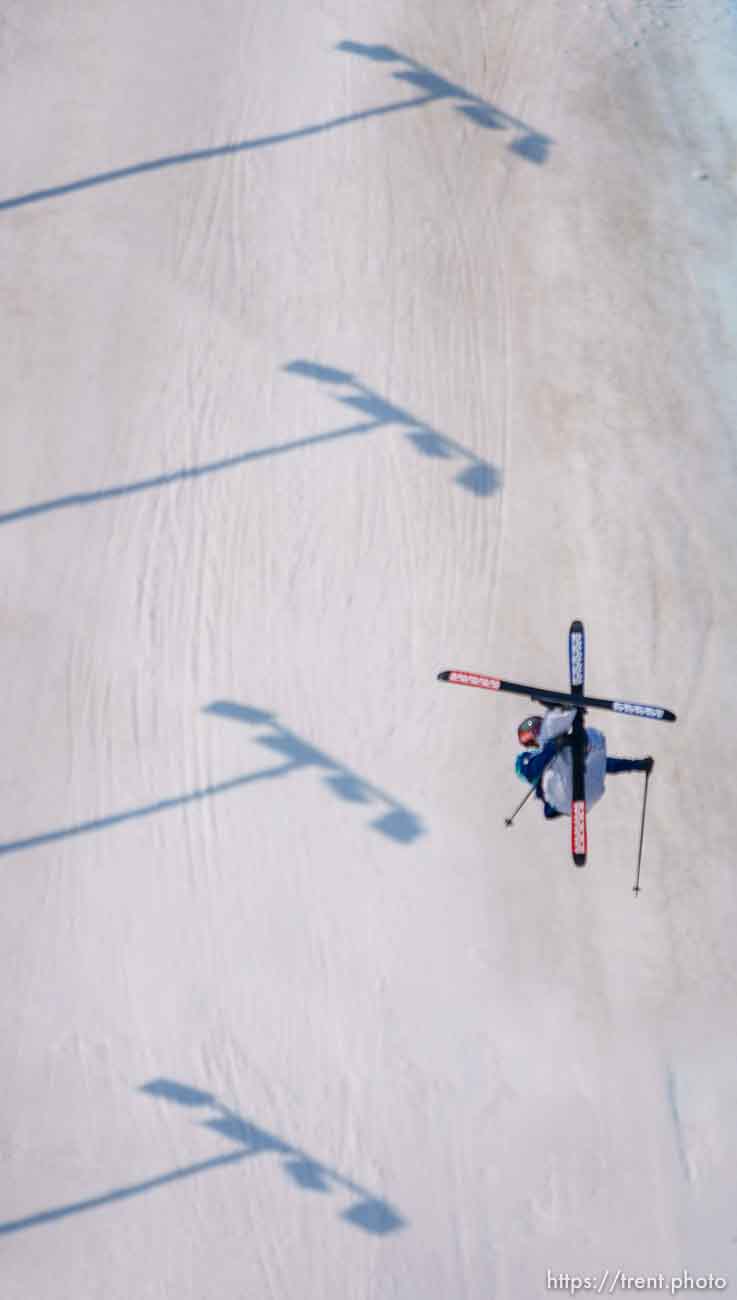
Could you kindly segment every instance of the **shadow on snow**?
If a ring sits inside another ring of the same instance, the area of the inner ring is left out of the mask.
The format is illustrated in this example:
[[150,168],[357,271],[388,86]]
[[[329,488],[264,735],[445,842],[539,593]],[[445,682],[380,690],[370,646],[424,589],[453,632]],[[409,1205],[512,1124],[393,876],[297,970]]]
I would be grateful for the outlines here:
[[500,483],[499,473],[494,466],[477,456],[458,442],[438,432],[403,409],[385,399],[347,372],[302,360],[297,360],[284,367],[287,372],[315,379],[321,383],[340,385],[343,391],[334,395],[341,404],[372,418],[372,423],[368,429],[397,424],[403,427],[404,435],[416,451],[426,457],[444,460],[462,460],[467,464],[455,477],[456,483],[478,497],[488,497],[498,490]]
[[286,372],[340,385],[344,391],[336,398],[343,404],[367,418],[336,429],[283,443],[279,443],[132,482],[86,492],[73,493],[0,513],[0,525],[6,525],[58,510],[92,505],[149,490],[166,488],[222,471],[235,469],[254,461],[370,433],[397,424],[403,427],[405,436],[418,453],[431,458],[465,460],[466,466],[456,477],[455,482],[478,497],[487,497],[499,488],[499,471],[454,440],[440,433],[364,385],[349,373],[302,360],[297,360],[284,367]]
[[427,92],[427,102],[439,100],[455,100],[455,110],[476,126],[492,130],[512,130],[516,137],[509,146],[510,151],[530,162],[540,165],[546,161],[553,141],[551,137],[532,128],[524,122],[506,113],[457,84],[449,81],[418,62],[386,45],[371,45],[345,40],[335,47],[342,51],[360,56],[376,62],[400,64],[400,70],[393,73],[394,79]]
[[409,844],[425,832],[421,820],[398,801],[307,742],[278,722],[273,714],[227,701],[216,701],[205,708],[205,713],[263,727],[267,730],[256,737],[257,742],[287,761],[197,790],[88,821],[0,844],[0,856],[111,828],[122,823],[178,808],[261,781],[277,779],[311,767],[321,771],[324,785],[336,796],[349,802],[365,805],[380,805],[382,811],[368,825],[399,844]]
[[545,162],[552,142],[551,138],[493,106],[474,94],[438,75],[425,66],[387,46],[344,41],[335,47],[342,52],[361,56],[373,61],[398,63],[402,69],[393,73],[394,78],[424,92],[419,96],[332,118],[296,129],[236,142],[168,155],[0,200],[0,211],[7,210],[151,172],[287,143],[374,118],[444,100],[454,100],[456,110],[476,126],[494,130],[513,130],[515,138],[508,148],[523,159],[538,164]]
[[333,1169],[239,1115],[218,1101],[213,1095],[167,1079],[156,1079],[144,1085],[140,1091],[152,1097],[191,1108],[204,1107],[216,1113],[201,1125],[236,1145],[236,1149],[212,1158],[176,1168],[166,1173],[89,1198],[36,1213],[20,1219],[0,1223],[0,1235],[7,1235],[132,1198],[225,1165],[238,1163],[248,1158],[269,1153],[278,1157],[287,1176],[301,1190],[325,1194],[335,1191],[349,1193],[353,1203],[341,1213],[341,1218],[351,1225],[375,1235],[386,1235],[406,1226],[406,1222],[388,1203]]

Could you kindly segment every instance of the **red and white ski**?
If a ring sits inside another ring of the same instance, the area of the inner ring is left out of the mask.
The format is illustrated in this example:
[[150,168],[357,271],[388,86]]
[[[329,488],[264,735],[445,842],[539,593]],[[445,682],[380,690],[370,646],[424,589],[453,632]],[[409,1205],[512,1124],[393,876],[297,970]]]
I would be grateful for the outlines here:
[[573,707],[577,704],[584,709],[596,708],[647,719],[673,722],[677,719],[674,712],[660,706],[592,696],[561,691],[519,683],[484,674],[452,669],[438,673],[438,679],[449,683],[475,687],[494,692],[509,692],[528,697],[533,701],[565,707]]
[[[585,759],[586,739],[582,708],[577,708],[573,726],[572,753],[571,853],[576,867],[584,867],[587,859],[587,824],[585,790]],[[583,698],[585,674],[585,636],[583,624],[576,619],[569,628],[569,677],[572,698],[577,701]]]

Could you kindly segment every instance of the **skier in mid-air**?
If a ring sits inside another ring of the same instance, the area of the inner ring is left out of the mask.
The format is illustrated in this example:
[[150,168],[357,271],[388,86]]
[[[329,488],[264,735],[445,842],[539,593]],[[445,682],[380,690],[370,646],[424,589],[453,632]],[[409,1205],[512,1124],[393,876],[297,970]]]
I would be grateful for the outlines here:
[[[575,709],[550,708],[543,716],[529,716],[518,726],[518,740],[525,750],[516,757],[515,770],[521,779],[536,787],[535,794],[543,803],[544,815],[547,820],[570,814],[573,788],[571,744],[570,732],[576,713]],[[655,761],[650,756],[640,759],[607,757],[605,736],[594,727],[586,727],[585,790],[586,803],[589,808],[603,796],[606,774],[637,771],[649,773]]]

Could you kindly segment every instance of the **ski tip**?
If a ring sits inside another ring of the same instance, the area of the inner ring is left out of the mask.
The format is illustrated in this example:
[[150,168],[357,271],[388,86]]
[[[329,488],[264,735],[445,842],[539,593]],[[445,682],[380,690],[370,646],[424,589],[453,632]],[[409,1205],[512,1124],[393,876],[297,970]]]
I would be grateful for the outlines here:
[[632,701],[613,700],[609,705],[613,712],[624,715],[640,717],[650,720],[676,722],[676,713],[661,706],[631,702]]
[[451,670],[443,670],[437,674],[437,680],[448,681],[450,678]]
[[[571,810],[571,853],[574,863],[578,868],[586,865],[587,850],[586,804],[584,800],[580,799],[572,801]],[[574,764],[575,762],[575,749],[574,751]]]
[[584,693],[585,659],[585,637],[583,625],[580,620],[574,620],[570,626],[568,642],[569,674],[571,695],[580,696]]

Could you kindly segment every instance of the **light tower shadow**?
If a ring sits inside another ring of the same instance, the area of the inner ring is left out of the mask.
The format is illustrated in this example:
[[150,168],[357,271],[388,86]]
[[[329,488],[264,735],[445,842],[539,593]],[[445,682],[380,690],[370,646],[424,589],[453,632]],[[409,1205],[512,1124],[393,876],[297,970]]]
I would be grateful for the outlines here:
[[456,441],[436,431],[395,404],[391,403],[347,372],[301,360],[295,360],[284,367],[286,372],[340,385],[342,390],[336,397],[341,404],[360,412],[362,417],[338,428],[282,442],[277,442],[191,466],[185,466],[139,480],[85,491],[74,492],[0,512],[0,526],[15,524],[61,510],[77,509],[122,499],[142,492],[175,488],[185,483],[196,483],[214,474],[236,470],[263,460],[366,435],[393,424],[402,426],[405,436],[418,452],[430,458],[465,461],[465,467],[457,474],[455,482],[478,497],[490,496],[499,488],[500,478],[497,470]]
[[500,488],[500,472],[489,462],[484,460],[457,441],[437,431],[396,404],[389,401],[348,372],[303,360],[296,360],[283,367],[287,372],[316,380],[321,383],[337,386],[341,391],[332,394],[340,404],[369,417],[370,423],[363,428],[363,432],[399,424],[405,437],[419,454],[434,459],[465,462],[463,467],[455,476],[454,482],[477,497],[490,497]]
[[456,110],[477,126],[488,129],[515,131],[515,138],[509,146],[511,151],[527,161],[538,164],[545,162],[552,142],[550,137],[508,114],[414,60],[384,45],[368,45],[344,40],[335,47],[340,51],[361,56],[376,62],[396,62],[403,66],[394,75],[395,79],[418,88],[422,93],[417,96],[330,118],[303,126],[258,137],[165,155],[34,190],[0,200],[0,212],[67,195],[94,187],[168,169],[290,143],[368,120],[428,105],[444,99],[456,99]]
[[6,1236],[94,1210],[104,1208],[228,1165],[234,1165],[252,1157],[271,1154],[279,1158],[286,1176],[302,1191],[326,1194],[333,1192],[348,1194],[352,1203],[339,1216],[349,1225],[377,1236],[385,1236],[406,1226],[406,1222],[389,1203],[331,1167],[234,1112],[216,1099],[213,1095],[161,1077],[143,1085],[140,1091],[150,1097],[190,1108],[204,1107],[215,1113],[202,1126],[235,1144],[234,1149],[94,1196],[36,1212],[21,1218],[0,1222],[0,1236]]
[[111,829],[124,823],[182,808],[204,800],[262,782],[269,782],[309,768],[319,769],[324,774],[324,784],[331,793],[345,801],[362,805],[379,805],[379,813],[368,823],[372,829],[400,844],[410,844],[426,831],[422,821],[404,805],[381,789],[365,780],[346,766],[300,738],[297,734],[278,722],[274,714],[226,701],[217,701],[204,708],[205,713],[268,728],[256,741],[279,755],[283,762],[224,780],[205,787],[112,813],[103,817],[80,822],[0,843],[0,856],[40,847],[83,835]]
[[211,703],[204,711],[208,714],[266,728],[257,738],[257,742],[287,761],[278,769],[282,776],[301,769],[314,768],[321,772],[324,785],[341,800],[360,805],[379,805],[379,814],[369,823],[372,828],[398,843],[409,844],[425,832],[423,825],[418,817],[391,795],[359,776],[346,765],[336,760],[303,739],[279,722],[274,714],[229,701],[222,700]]
[[507,113],[461,86],[436,73],[426,66],[386,45],[371,45],[345,40],[337,44],[337,49],[380,63],[396,63],[400,68],[392,74],[394,79],[420,89],[427,95],[427,102],[443,100],[455,100],[455,110],[477,126],[492,130],[512,130],[515,137],[508,146],[509,150],[529,162],[541,164],[547,160],[552,142],[551,137]]

